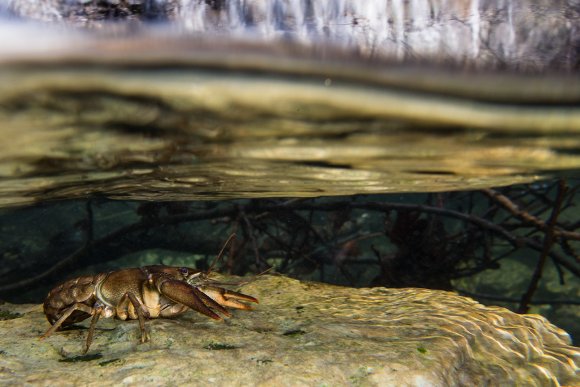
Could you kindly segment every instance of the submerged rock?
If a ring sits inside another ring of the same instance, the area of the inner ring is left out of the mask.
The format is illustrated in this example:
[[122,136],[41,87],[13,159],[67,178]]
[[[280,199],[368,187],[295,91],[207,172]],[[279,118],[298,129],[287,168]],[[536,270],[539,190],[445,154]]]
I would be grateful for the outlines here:
[[60,332],[40,342],[38,338],[49,326],[39,305],[4,305],[0,307],[6,319],[0,322],[0,380],[1,384],[70,385],[76,384],[95,385],[137,384],[142,385],[205,385],[209,383],[220,385],[385,385],[401,386],[406,385],[573,385],[579,382],[580,349],[571,346],[567,334],[539,316],[515,314],[503,308],[485,307],[470,299],[447,292],[419,289],[357,289],[302,282],[283,277],[265,275],[246,283],[240,290],[259,298],[261,303],[253,312],[234,311],[234,316],[223,323],[217,323],[191,311],[173,320],[161,319],[146,322],[153,341],[140,345],[138,323],[107,320],[99,322],[95,342],[87,355],[81,356],[86,330],[79,329]]

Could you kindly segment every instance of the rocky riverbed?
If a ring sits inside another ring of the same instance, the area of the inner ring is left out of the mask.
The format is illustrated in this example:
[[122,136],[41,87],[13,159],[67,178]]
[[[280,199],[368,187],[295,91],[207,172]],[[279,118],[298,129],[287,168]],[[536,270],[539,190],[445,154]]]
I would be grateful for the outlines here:
[[446,386],[459,385],[576,385],[579,381],[580,350],[570,345],[568,335],[538,315],[516,315],[503,308],[485,307],[470,299],[447,292],[418,289],[355,289],[299,281],[279,276],[265,275],[248,281],[240,290],[259,298],[261,303],[252,312],[234,311],[233,317],[220,324],[192,312],[171,320],[161,319],[146,322],[153,340],[140,345],[138,323],[112,320],[100,321],[91,350],[85,355],[81,355],[87,329],[73,329],[58,333],[42,341],[37,338],[49,327],[40,305],[2,305],[0,327],[0,382],[4,385],[184,385],[328,385],[395,386],[418,385]]

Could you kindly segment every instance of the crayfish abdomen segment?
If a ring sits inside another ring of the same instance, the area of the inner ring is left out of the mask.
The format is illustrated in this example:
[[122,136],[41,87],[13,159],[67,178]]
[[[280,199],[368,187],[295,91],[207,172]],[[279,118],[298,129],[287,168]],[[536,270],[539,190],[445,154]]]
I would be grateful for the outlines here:
[[[91,307],[96,300],[95,295],[95,285],[99,279],[99,275],[95,276],[85,276],[70,280],[58,286],[50,291],[43,305],[45,314],[48,320],[52,324],[58,320],[69,307],[77,303],[81,303]],[[70,325],[84,320],[91,315],[79,310],[73,313],[63,322],[62,326]]]

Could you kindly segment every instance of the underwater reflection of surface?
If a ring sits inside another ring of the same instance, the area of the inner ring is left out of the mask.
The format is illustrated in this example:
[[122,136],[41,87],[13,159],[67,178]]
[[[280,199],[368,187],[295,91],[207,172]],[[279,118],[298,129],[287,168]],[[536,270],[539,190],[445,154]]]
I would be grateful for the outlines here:
[[[345,62],[341,67],[327,61],[311,62],[298,58],[270,62],[268,72],[262,66],[270,55],[243,64],[234,72],[220,64],[209,70],[193,60],[191,64],[159,69],[155,63],[140,69],[124,69],[137,59],[128,54],[127,63],[98,64],[98,59],[88,57],[88,64],[62,68],[39,64],[5,65],[0,76],[0,115],[3,125],[0,141],[0,205],[26,204],[39,199],[76,198],[95,193],[122,199],[171,200],[290,196],[344,195],[357,193],[446,191],[531,182],[561,171],[575,171],[580,165],[580,119],[578,79],[564,78],[529,78],[503,75],[459,76],[449,72],[424,68],[384,68]],[[212,49],[204,61],[223,58],[224,52]],[[288,68],[292,64],[303,67],[299,74]]]

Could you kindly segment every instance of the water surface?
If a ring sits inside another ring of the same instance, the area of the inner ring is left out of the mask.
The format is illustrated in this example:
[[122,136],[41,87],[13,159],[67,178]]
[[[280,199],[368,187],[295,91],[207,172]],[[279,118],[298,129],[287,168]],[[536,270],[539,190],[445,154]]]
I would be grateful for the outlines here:
[[[564,1],[415,0],[411,1],[311,1],[307,0],[233,1],[168,0],[160,2],[132,1],[130,6],[112,0],[98,3],[52,0],[40,4],[26,0],[11,0],[0,11],[12,18],[0,27],[0,206],[24,205],[43,200],[81,198],[96,194],[118,199],[171,200],[340,195],[367,193],[452,191],[530,182],[561,174],[575,174],[579,166],[580,92],[576,52],[578,8]],[[157,25],[142,23],[152,19],[165,22]],[[111,20],[131,22],[111,24]]]

